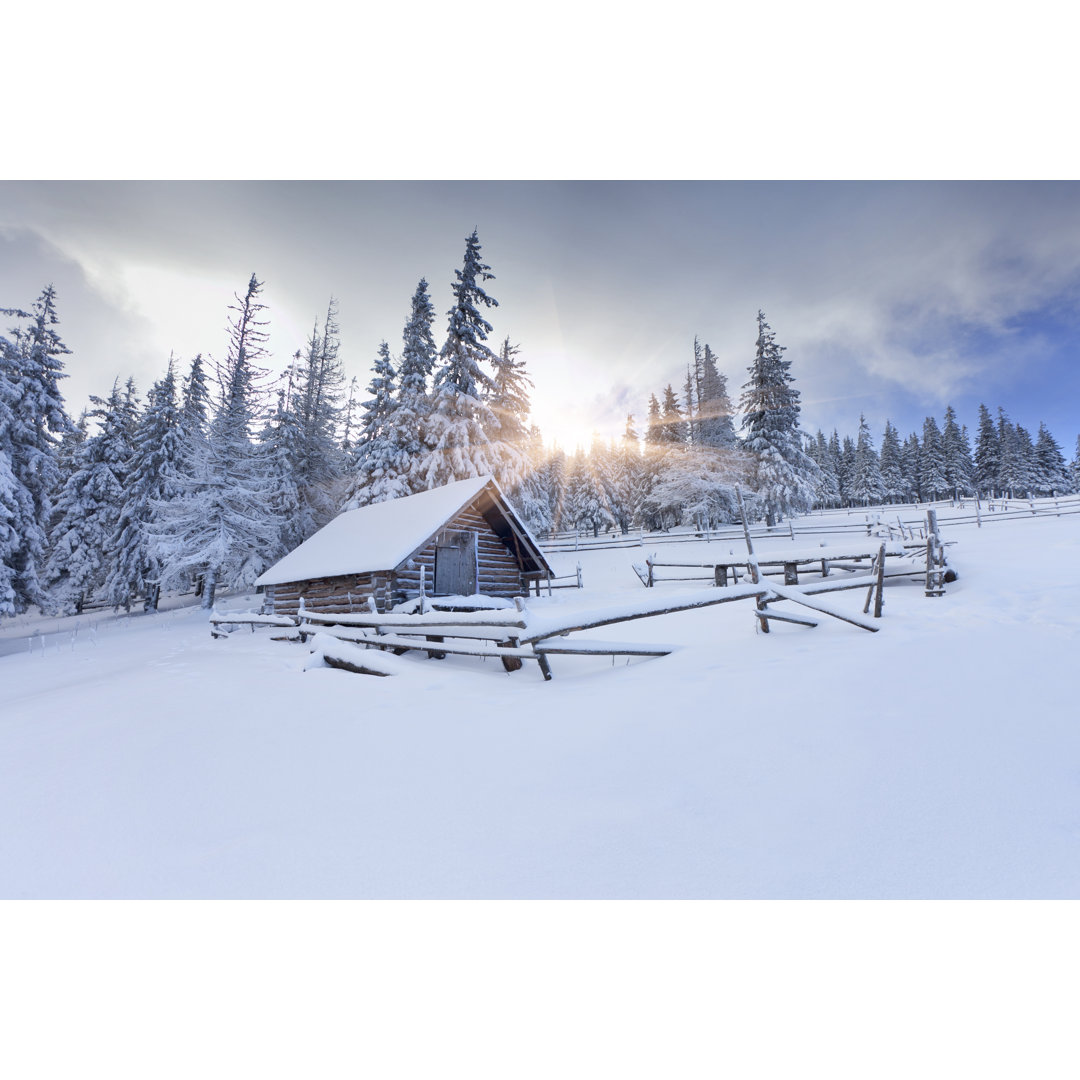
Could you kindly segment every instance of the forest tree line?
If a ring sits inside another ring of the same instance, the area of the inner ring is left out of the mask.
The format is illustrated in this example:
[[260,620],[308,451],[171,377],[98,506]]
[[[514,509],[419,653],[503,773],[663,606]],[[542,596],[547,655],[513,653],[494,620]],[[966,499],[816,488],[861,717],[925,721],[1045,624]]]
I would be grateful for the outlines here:
[[474,230],[454,279],[445,340],[435,346],[436,311],[423,278],[411,298],[397,355],[382,341],[365,392],[344,377],[335,299],[280,376],[267,369],[267,309],[255,274],[230,307],[228,347],[221,361],[199,353],[179,369],[174,359],[141,401],[131,378],[71,420],[60,389],[68,349],[60,336],[56,291],[47,286],[29,311],[3,309],[16,324],[0,341],[0,614],[13,615],[35,605],[48,612],[78,612],[92,600],[128,610],[137,601],[154,610],[163,590],[196,587],[209,607],[219,586],[239,590],[341,511],[481,475],[493,475],[533,532],[663,529],[685,524],[712,527],[739,519],[734,489],[739,484],[749,517],[773,522],[816,506],[864,505],[975,494],[1050,495],[1080,490],[1080,437],[1071,466],[1044,424],[1035,438],[998,408],[996,419],[981,405],[974,445],[950,406],[940,426],[932,416],[904,440],[887,420],[879,451],[862,416],[856,437],[805,433],[799,425],[799,394],[782,347],[760,311],[756,347],[736,408],[712,349],[695,338],[680,396],[671,384],[649,399],[643,431],[630,414],[621,438],[567,452],[545,446],[541,431],[529,422],[531,381],[518,346],[507,337],[493,350],[486,313],[499,305],[484,287],[493,277]]

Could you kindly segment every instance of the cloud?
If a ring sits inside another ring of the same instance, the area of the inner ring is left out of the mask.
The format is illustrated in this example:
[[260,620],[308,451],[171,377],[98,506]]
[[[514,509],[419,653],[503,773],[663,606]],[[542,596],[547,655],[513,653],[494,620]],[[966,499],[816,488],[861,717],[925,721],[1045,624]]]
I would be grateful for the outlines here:
[[412,292],[421,275],[430,281],[440,336],[466,234],[476,226],[494,274],[494,342],[511,333],[536,382],[536,420],[618,435],[629,411],[643,418],[649,394],[683,381],[695,333],[715,351],[736,401],[754,352],[756,311],[762,307],[792,360],[808,424],[847,429],[862,407],[879,421],[941,408],[953,396],[1003,394],[1016,386],[1016,372],[1048,381],[1060,359],[1059,338],[1037,325],[1050,312],[1059,326],[1069,323],[1080,292],[1080,187],[1074,184],[647,183],[173,184],[0,184],[0,222],[39,246],[0,278],[2,305],[27,304],[52,273],[68,275],[60,297],[66,328],[79,335],[79,362],[107,385],[121,363],[159,374],[171,347],[183,354],[224,350],[227,305],[253,270],[265,281],[275,360],[280,367],[304,340],[332,293],[340,298],[344,363],[364,383],[381,339],[396,349]]

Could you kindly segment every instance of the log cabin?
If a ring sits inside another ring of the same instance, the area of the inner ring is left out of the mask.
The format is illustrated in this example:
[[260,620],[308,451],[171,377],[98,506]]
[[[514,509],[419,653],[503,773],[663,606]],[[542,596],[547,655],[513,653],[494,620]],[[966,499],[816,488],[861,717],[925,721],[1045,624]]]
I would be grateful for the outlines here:
[[261,575],[255,584],[264,590],[266,612],[296,615],[302,596],[306,610],[334,613],[368,610],[370,597],[380,613],[417,596],[482,596],[508,598],[527,594],[529,581],[546,578],[553,573],[537,543],[490,476],[459,481],[422,493],[343,512]]

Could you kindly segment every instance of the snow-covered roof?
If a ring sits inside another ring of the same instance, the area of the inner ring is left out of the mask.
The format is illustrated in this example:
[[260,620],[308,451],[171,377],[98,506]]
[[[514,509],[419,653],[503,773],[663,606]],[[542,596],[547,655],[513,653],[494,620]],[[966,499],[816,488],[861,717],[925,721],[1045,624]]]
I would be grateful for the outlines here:
[[[262,574],[254,583],[260,586],[392,569],[418,549],[491,483],[500,502],[505,505],[505,499],[489,475],[459,481],[410,496],[373,504],[342,513]],[[525,536],[529,534],[515,517],[514,523]]]

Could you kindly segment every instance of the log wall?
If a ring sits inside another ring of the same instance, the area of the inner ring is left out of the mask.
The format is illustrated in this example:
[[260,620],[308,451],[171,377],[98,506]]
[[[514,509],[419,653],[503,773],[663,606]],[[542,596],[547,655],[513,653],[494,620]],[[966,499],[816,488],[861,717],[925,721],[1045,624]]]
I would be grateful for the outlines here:
[[[526,587],[517,559],[505,542],[498,537],[475,507],[469,507],[446,523],[443,531],[471,531],[477,533],[478,577],[478,591],[483,595],[505,597],[525,595]],[[393,593],[397,602],[419,596],[421,567],[426,567],[426,590],[430,596],[434,590],[436,549],[439,539],[438,535],[409,561],[398,568],[394,575]]]
[[353,574],[266,586],[265,592],[267,609],[274,614],[296,615],[299,609],[299,600],[303,595],[305,607],[309,610],[331,613],[341,613],[368,609],[368,597],[374,597],[379,611],[387,609],[389,574]]

